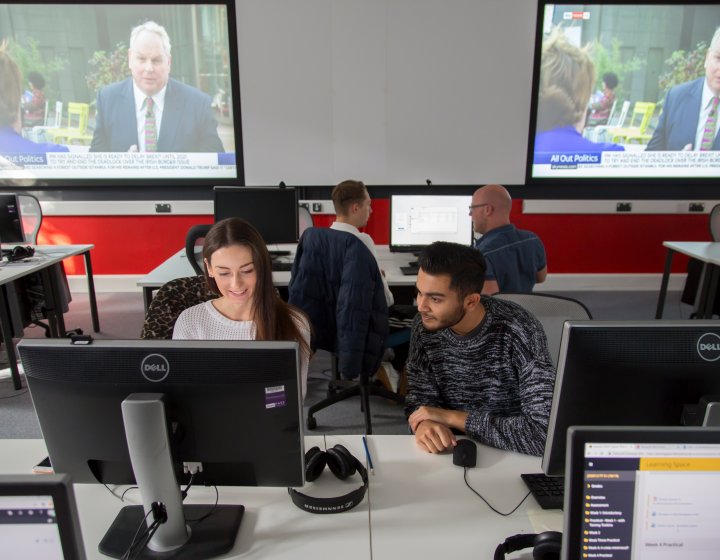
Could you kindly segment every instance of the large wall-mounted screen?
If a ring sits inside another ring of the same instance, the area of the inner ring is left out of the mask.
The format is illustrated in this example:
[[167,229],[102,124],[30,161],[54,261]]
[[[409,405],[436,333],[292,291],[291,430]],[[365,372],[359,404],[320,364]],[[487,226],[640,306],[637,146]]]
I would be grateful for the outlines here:
[[706,184],[720,177],[720,147],[718,109],[720,90],[720,16],[720,3],[621,3],[609,1],[586,4],[549,3],[539,2],[527,180],[531,184],[552,184],[625,180],[634,183],[680,183],[684,181]]
[[0,93],[0,180],[28,179],[54,186],[85,183],[99,185],[131,180],[144,185],[166,182],[183,183],[243,180],[236,28],[233,0],[191,3],[86,2],[65,0],[51,3],[17,2],[0,3]]

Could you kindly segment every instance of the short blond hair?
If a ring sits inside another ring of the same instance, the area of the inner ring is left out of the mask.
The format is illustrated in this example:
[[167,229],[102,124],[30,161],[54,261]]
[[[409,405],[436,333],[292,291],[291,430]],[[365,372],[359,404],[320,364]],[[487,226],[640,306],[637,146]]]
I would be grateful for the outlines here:
[[139,35],[143,32],[147,32],[155,34],[160,38],[163,48],[168,58],[171,56],[171,45],[168,33],[163,26],[153,21],[146,21],[132,29],[130,37],[129,48],[133,49]]
[[595,79],[595,67],[589,55],[589,47],[579,48],[571,44],[559,28],[556,28],[543,44],[542,48],[538,102],[537,132],[575,124],[581,121],[587,109]]
[[5,127],[14,125],[18,117],[21,101],[23,83],[21,73],[17,64],[10,56],[7,51],[9,43],[5,40],[0,43],[0,126]]

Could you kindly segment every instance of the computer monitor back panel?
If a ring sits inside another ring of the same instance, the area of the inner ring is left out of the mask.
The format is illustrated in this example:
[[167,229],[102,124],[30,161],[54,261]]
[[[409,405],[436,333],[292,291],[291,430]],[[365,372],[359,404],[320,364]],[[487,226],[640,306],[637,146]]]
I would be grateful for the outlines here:
[[161,393],[165,395],[173,459],[177,477],[181,480],[183,462],[202,462],[203,471],[194,482],[231,485],[292,486],[303,484],[302,408],[300,404],[297,343],[286,342],[139,341],[94,341],[90,346],[73,346],[66,340],[23,340],[19,346],[31,393],[54,470],[70,474],[75,482],[131,483],[133,479],[120,404],[130,393]]
[[22,218],[19,204],[17,197],[14,193],[0,193],[0,242],[5,244],[20,243],[24,243],[25,239],[22,224]]
[[544,473],[558,476],[564,472],[567,428],[574,425],[600,426],[681,426],[684,405],[696,405],[704,395],[720,395],[720,323],[716,321],[572,321],[565,323],[543,462]]
[[470,196],[442,195],[392,195],[390,211],[390,251],[417,251],[436,241],[447,241],[468,245],[472,243],[472,222],[469,215]]
[[232,217],[239,217],[249,222],[256,227],[267,244],[294,243],[298,242],[298,204],[297,191],[290,187],[214,187],[214,208],[215,222]]

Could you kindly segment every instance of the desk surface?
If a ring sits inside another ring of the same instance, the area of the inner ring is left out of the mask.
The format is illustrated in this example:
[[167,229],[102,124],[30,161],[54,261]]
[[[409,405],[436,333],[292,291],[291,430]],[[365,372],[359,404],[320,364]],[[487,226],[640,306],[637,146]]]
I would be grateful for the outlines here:
[[[79,245],[35,245],[35,256],[20,261],[4,263],[0,266],[0,284],[5,284],[42,269],[50,266],[67,258],[85,253],[94,248],[94,244],[83,244]],[[7,249],[15,246],[18,244],[4,244],[2,248]]]
[[[144,288],[158,288],[169,281],[178,278],[197,275],[186,257],[185,249],[181,249],[157,267],[137,281],[138,286]],[[410,253],[390,253],[388,245],[379,245],[377,249],[378,261],[390,286],[415,286],[416,276],[404,276],[400,270],[400,266],[404,266],[417,259]],[[273,281],[276,286],[288,286],[290,279],[290,271],[273,272]],[[287,257],[281,257],[280,260],[292,262],[295,250],[295,245],[278,245],[277,249],[291,250],[291,255]]]
[[697,259],[703,262],[716,265],[720,265],[720,242],[693,242],[671,241],[664,241],[663,246],[674,251]]
[[[531,496],[512,516],[502,517],[494,513],[464,485],[462,468],[452,465],[452,455],[430,455],[416,447],[413,436],[371,436],[367,438],[375,469],[366,499],[353,510],[338,515],[313,515],[300,510],[292,504],[285,488],[220,487],[220,503],[244,503],[246,511],[235,547],[226,558],[321,559],[334,554],[349,559],[443,558],[449,554],[462,558],[491,558],[497,544],[512,534],[561,529],[562,513],[542,511]],[[500,511],[510,511],[528,492],[518,475],[523,472],[538,472],[540,459],[478,445],[478,466],[468,471],[469,483]],[[100,485],[75,485],[81,525],[88,558],[106,558],[97,552],[97,544],[123,504]],[[0,473],[26,473],[46,454],[43,440],[1,440],[0,445]],[[358,487],[359,476],[341,482],[326,471],[317,482],[306,485],[303,491],[314,496],[335,496]],[[365,464],[361,435],[346,436],[307,436],[305,446],[343,444]],[[187,503],[213,503],[215,490],[201,487],[191,489]],[[125,502],[138,503],[138,491],[129,491]]]

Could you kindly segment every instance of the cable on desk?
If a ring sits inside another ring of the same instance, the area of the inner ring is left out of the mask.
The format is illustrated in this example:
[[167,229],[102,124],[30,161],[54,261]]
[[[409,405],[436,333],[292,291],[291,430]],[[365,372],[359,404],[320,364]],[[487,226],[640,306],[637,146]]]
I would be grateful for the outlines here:
[[501,512],[496,509],[480,494],[474,489],[470,485],[467,478],[468,469],[469,468],[465,467],[463,476],[465,483],[469,489],[481,499],[492,511],[501,516],[505,517],[511,515],[524,503],[526,499],[530,496],[531,492],[528,492],[524,497],[510,512],[506,513]]

